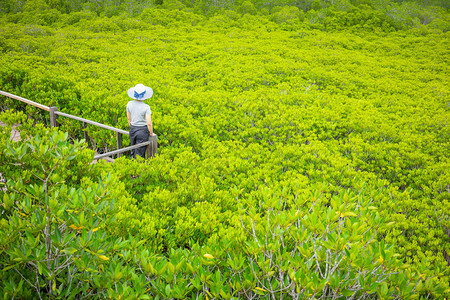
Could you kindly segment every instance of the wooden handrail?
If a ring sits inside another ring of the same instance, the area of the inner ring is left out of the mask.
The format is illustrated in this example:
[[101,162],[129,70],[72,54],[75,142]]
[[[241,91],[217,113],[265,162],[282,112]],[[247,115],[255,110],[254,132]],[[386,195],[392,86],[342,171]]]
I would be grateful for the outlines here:
[[149,141],[145,142],[131,146],[124,148],[101,154],[96,155],[94,156],[94,160],[97,160],[102,158],[111,156],[135,149],[141,147],[149,145],[151,142],[152,141]]
[[[58,111],[56,107],[54,107],[53,113],[57,115],[63,116],[93,125],[113,131],[117,132],[122,134],[129,135],[129,132],[121,129],[106,125],[93,121],[68,114]],[[0,91],[0,94],[9,97],[23,102],[34,106],[50,112],[52,107],[50,107],[40,104],[19,96],[2,91]]]
[[[54,127],[58,126],[56,119],[57,116],[62,116],[83,122],[83,128],[86,128],[86,124],[89,124],[106,129],[116,132],[117,140],[117,150],[106,153],[100,154],[95,156],[94,160],[105,157],[115,155],[119,155],[124,152],[132,150],[147,145],[147,158],[153,157],[157,151],[157,135],[150,136],[149,141],[128,147],[122,149],[122,134],[129,135],[129,132],[121,129],[106,125],[93,121],[83,118],[68,114],[58,111],[57,107],[49,107],[16,95],[5,92],[0,90],[0,94],[10,98],[18,100],[30,105],[34,106],[47,111],[50,113],[50,125]],[[84,135],[87,142],[87,135],[85,130]]]
[[156,155],[157,151],[157,135],[155,135],[149,137],[149,141],[141,143],[131,146],[124,148],[120,148],[116,150],[109,152],[101,154],[95,155],[93,160],[97,160],[102,158],[111,156],[115,155],[119,155],[124,152],[139,148],[139,147],[148,146],[147,149],[147,158],[153,157]]
[[18,100],[36,107],[40,108],[44,110],[49,111],[49,107],[32,101],[19,96],[15,95],[2,91],[0,91],[0,94],[5,96],[11,98]]
[[124,130],[113,127],[106,125],[93,121],[79,117],[64,113],[59,111],[58,111],[53,112],[57,115],[63,116],[89,124],[93,125],[106,129],[117,132],[122,134],[129,135],[129,132]]

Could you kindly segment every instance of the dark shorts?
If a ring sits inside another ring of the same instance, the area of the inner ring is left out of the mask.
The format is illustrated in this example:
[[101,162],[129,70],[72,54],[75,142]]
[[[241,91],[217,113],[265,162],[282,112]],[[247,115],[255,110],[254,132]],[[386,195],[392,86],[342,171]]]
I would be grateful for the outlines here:
[[[129,135],[130,137],[130,146],[135,145],[140,143],[147,142],[149,139],[150,134],[147,126],[136,126],[130,125]],[[145,158],[145,154],[147,146],[144,146],[139,148],[131,150],[131,158],[136,158],[136,155],[138,155],[144,158]]]

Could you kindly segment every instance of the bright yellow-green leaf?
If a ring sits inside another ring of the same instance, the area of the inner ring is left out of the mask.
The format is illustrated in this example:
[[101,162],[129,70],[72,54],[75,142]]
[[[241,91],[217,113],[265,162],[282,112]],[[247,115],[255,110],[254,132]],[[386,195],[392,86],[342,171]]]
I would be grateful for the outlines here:
[[347,217],[351,216],[352,217],[356,217],[357,215],[356,213],[352,212],[346,212],[342,214],[343,217]]

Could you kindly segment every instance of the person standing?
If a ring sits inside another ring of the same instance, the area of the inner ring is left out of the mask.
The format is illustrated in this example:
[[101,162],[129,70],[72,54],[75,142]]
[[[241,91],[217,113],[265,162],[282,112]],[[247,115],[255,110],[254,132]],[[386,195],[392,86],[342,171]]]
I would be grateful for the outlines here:
[[[153,89],[142,84],[138,84],[127,91],[128,96],[134,100],[129,101],[126,107],[127,116],[129,127],[130,145],[134,145],[148,141],[150,136],[154,136],[152,123],[150,106],[142,101],[153,97]],[[138,148],[131,151],[131,158],[136,158],[136,154],[144,158],[147,146],[142,147]]]

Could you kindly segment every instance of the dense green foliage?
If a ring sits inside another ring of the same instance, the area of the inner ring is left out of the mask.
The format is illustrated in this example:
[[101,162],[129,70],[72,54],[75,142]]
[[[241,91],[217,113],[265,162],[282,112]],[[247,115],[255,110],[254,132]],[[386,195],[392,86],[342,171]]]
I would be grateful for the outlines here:
[[[48,114],[2,96],[0,121],[7,123],[0,133],[0,172],[7,181],[0,192],[0,294],[6,298],[54,297],[143,298],[254,298],[281,297],[304,299],[336,297],[389,298],[449,297],[449,237],[450,150],[448,76],[449,21],[444,3],[430,1],[427,7],[414,2],[364,1],[303,1],[280,3],[250,2],[223,2],[57,1],[4,1],[0,23],[0,89],[72,114],[126,130],[126,89],[140,82],[153,87],[155,94],[149,102],[159,143],[159,154],[149,162],[119,158],[112,164],[90,164],[93,152],[77,139],[82,137],[80,123],[59,117],[62,132],[38,124],[48,124]],[[88,126],[89,145],[102,152],[115,147],[115,134]],[[20,124],[22,142],[9,141],[10,128],[16,123]]]

